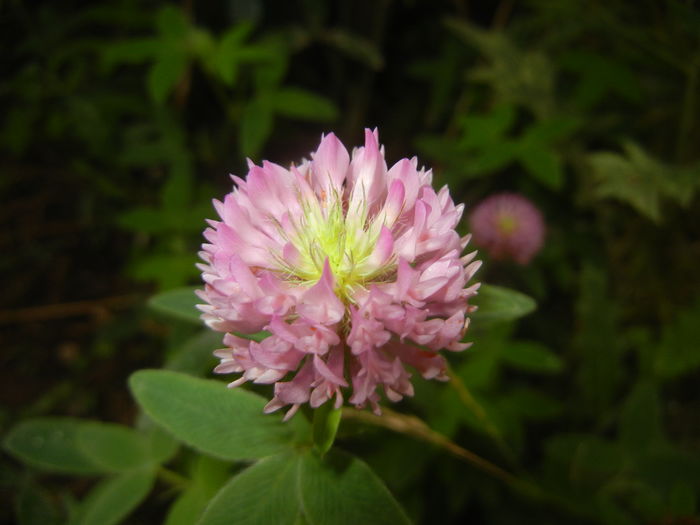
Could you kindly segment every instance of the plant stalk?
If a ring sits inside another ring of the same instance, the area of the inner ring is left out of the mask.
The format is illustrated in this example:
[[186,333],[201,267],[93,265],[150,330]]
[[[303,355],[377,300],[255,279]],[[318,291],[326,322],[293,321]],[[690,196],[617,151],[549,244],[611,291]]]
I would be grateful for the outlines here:
[[397,413],[384,407],[382,416],[378,416],[368,412],[350,408],[343,409],[343,417],[352,420],[381,427],[419,439],[437,446],[492,477],[501,481],[518,493],[535,500],[546,502],[572,515],[586,519],[596,519],[593,515],[566,499],[547,492],[534,482],[517,476],[494,464],[473,452],[458,445],[445,436],[431,429],[424,421],[414,416]]
[[313,411],[312,432],[314,446],[317,452],[323,457],[331,448],[334,442],[341,419],[341,409],[335,408],[331,402],[328,401]]

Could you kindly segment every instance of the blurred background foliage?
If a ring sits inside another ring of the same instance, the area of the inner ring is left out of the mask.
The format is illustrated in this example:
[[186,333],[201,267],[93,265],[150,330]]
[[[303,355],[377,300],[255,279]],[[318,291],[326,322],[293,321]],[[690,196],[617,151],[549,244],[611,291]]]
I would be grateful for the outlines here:
[[[323,132],[334,131],[348,144],[360,144],[362,126],[378,127],[391,162],[416,154],[468,209],[490,193],[505,190],[523,193],[541,208],[548,226],[546,247],[527,267],[487,260],[478,279],[519,289],[537,300],[538,310],[520,321],[475,316],[470,334],[474,347],[450,358],[455,378],[450,386],[417,380],[416,397],[396,409],[417,415],[450,440],[539,485],[548,496],[514,490],[432,445],[351,421],[341,427],[340,445],[361,453],[418,523],[516,523],[695,524],[700,486],[700,274],[696,268],[700,255],[700,8],[694,0],[557,2],[528,0],[426,2],[421,0],[300,1],[224,0],[218,2],[107,0],[96,2],[0,1],[0,192],[2,196],[0,327],[3,345],[0,420],[3,430],[29,416],[66,415],[130,424],[136,413],[124,382],[133,369],[162,366],[198,375],[208,374],[218,336],[197,332],[191,323],[168,321],[144,307],[150,294],[197,283],[196,255],[206,217],[214,217],[210,199],[231,190],[227,173],[245,174],[245,158],[291,163],[314,148]],[[0,461],[1,519],[8,524],[59,523],[87,494],[92,481],[45,474],[4,455]],[[173,460],[200,500],[223,484],[225,469],[215,461],[182,452]],[[175,494],[163,486],[125,522],[161,523]],[[124,516],[115,514],[100,523],[117,523]]]

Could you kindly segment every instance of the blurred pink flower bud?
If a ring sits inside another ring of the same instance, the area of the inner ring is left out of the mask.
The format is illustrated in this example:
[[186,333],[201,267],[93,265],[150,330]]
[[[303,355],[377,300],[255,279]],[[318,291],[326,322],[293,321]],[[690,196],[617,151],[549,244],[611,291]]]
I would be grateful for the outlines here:
[[[205,289],[200,292],[202,316],[209,327],[226,333],[217,372],[243,374],[230,387],[246,382],[274,384],[274,397],[266,407],[267,413],[289,405],[288,418],[305,402],[315,408],[335,397],[335,407],[341,407],[345,392],[351,404],[361,408],[368,403],[378,412],[379,387],[392,402],[413,394],[408,364],[426,378],[446,379],[446,363],[439,350],[461,351],[469,346],[461,342],[468,323],[468,299],[476,293],[478,283],[465,287],[481,263],[474,260],[475,252],[461,256],[470,236],[461,238],[455,230],[464,207],[454,205],[446,186],[436,193],[431,186],[432,172],[417,168],[417,159],[402,159],[388,170],[376,131],[365,130],[365,146],[354,149],[351,156],[334,134],[326,135],[310,159],[288,169],[264,160],[261,167],[250,164],[246,180],[233,176],[236,187],[222,202],[213,202],[222,220],[209,222],[201,255]],[[258,343],[234,334],[247,334],[267,329],[272,335]]]
[[545,226],[541,212],[531,201],[522,196],[512,193],[500,193],[488,197],[476,206],[470,216],[470,225],[475,245],[484,248],[488,254],[495,259],[505,259],[510,258],[521,264],[527,264],[542,247],[545,235]]

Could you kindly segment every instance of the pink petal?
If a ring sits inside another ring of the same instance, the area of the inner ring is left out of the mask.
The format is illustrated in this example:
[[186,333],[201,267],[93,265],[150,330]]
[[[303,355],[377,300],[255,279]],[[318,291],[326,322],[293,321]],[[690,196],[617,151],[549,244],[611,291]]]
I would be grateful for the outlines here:
[[339,322],[343,317],[345,310],[343,303],[339,300],[334,291],[335,283],[328,258],[326,258],[322,274],[318,282],[311,288],[303,294],[297,306],[297,312],[304,317],[321,324],[333,324]]
[[[460,351],[469,346],[461,342],[474,306],[468,300],[477,293],[478,285],[469,282],[480,263],[474,260],[476,254],[461,255],[470,240],[455,232],[464,208],[453,201],[446,186],[437,192],[431,187],[432,171],[420,168],[416,158],[400,160],[387,171],[384,148],[379,145],[378,131],[365,130],[364,145],[350,154],[333,133],[323,136],[317,150],[296,166],[286,168],[264,160],[259,167],[249,161],[247,177],[232,177],[235,187],[222,201],[213,201],[221,220],[209,220],[200,253],[204,289],[199,291],[203,321],[212,328],[224,332],[225,349],[215,351],[220,361],[216,372],[241,374],[230,386],[246,383],[275,383],[273,399],[265,406],[266,413],[287,406],[286,421],[306,402],[314,408],[335,398],[334,406],[341,407],[344,397],[341,389],[347,388],[350,403],[379,412],[380,394],[392,402],[413,394],[408,364],[427,378],[446,379],[445,362],[437,350]],[[529,238],[495,232],[493,220],[488,218],[484,242],[495,252],[522,262],[530,260],[542,241],[542,232]],[[316,233],[326,236],[324,221],[330,221],[330,210],[344,214],[340,220],[327,223],[337,236],[344,236],[335,228],[344,226],[349,244],[343,256],[357,267],[333,270],[324,252],[329,239],[313,239]],[[233,336],[231,331],[251,332],[266,329],[273,335],[259,343]],[[519,199],[509,198],[492,208],[497,214],[514,213],[513,203]],[[530,220],[521,212],[517,226],[534,226],[537,218]],[[302,277],[314,274],[323,261],[322,271],[316,283]],[[320,247],[313,253],[304,253],[305,245]],[[343,280],[342,297],[335,286]]]
[[343,378],[336,375],[321,358],[317,353],[313,360],[316,371],[320,373],[326,380],[341,386],[347,386],[347,382]]
[[350,162],[350,158],[348,153],[344,146],[333,133],[330,133],[323,137],[318,149],[313,156],[313,171],[316,181],[325,193],[330,196],[334,192],[339,193],[345,180]]
[[403,210],[405,202],[405,187],[401,180],[396,179],[392,182],[388,192],[386,202],[384,208],[384,223],[388,225],[392,226]]
[[265,367],[277,370],[295,370],[304,354],[298,351],[293,349],[289,343],[283,342],[276,336],[271,336],[259,343],[255,342],[251,342],[249,349],[251,357],[258,363]]
[[382,226],[377,242],[371,254],[368,259],[368,264],[375,269],[380,267],[389,260],[393,253],[394,243],[392,233],[386,226]]
[[355,151],[350,165],[351,185],[351,192],[349,200],[349,211],[359,212],[364,208],[368,209],[382,196],[386,188],[386,167],[383,156],[379,150],[377,138],[370,130],[365,129],[365,146]]
[[243,291],[248,297],[253,298],[259,296],[261,291],[254,276],[247,265],[236,255],[230,255],[230,263],[231,273],[240,286]]
[[287,382],[279,382],[275,384],[275,397],[285,404],[299,404],[307,402],[309,398],[309,393],[313,379],[313,366],[311,361],[307,361],[306,363],[291,381]]

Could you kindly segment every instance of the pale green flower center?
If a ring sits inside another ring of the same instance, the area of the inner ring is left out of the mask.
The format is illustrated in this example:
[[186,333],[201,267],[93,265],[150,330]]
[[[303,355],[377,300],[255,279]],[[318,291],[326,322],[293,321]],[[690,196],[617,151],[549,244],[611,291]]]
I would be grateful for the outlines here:
[[303,202],[303,216],[292,233],[287,232],[288,239],[300,253],[300,261],[292,265],[284,261],[284,270],[293,279],[312,284],[320,279],[327,258],[336,282],[336,292],[342,300],[351,300],[354,290],[382,280],[396,267],[394,257],[380,265],[373,263],[370,259],[380,234],[383,221],[377,217],[369,219],[366,207],[363,203],[362,209],[344,210],[342,199],[337,195],[330,198]]
[[501,233],[507,236],[511,234],[516,230],[518,226],[518,222],[516,218],[512,215],[508,213],[500,213],[497,219],[497,226]]

